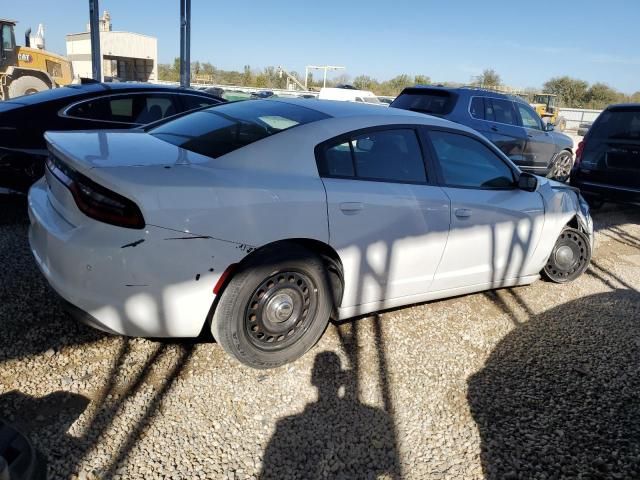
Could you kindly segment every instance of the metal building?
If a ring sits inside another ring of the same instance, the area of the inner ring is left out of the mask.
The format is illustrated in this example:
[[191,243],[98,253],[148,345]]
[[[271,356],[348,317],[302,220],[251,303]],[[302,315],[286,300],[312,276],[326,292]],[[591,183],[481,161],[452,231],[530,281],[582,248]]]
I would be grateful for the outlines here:
[[[104,80],[116,79],[122,81],[152,81],[157,80],[157,38],[132,32],[113,31],[110,14],[105,11],[99,21],[100,49],[102,60],[102,73]],[[91,41],[90,25],[87,25],[87,32],[66,35],[66,44],[67,56],[72,63],[74,75],[92,78]]]

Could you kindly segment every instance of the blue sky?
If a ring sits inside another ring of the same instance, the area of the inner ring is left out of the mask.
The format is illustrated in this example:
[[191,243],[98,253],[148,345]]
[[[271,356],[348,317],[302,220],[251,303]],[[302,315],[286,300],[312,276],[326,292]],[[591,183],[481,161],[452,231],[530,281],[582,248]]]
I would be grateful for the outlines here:
[[[513,0],[398,0],[394,2],[374,0],[266,1],[227,2],[216,0],[192,0],[192,59],[210,62],[220,68],[241,70],[246,63],[257,69],[274,64],[303,73],[306,64],[346,65],[348,76],[367,74],[382,80],[403,73],[428,75],[435,81],[453,81],[466,82],[486,68],[495,68],[506,84],[516,87],[537,87],[553,76],[568,75],[592,82],[602,81],[628,94],[640,90],[640,52],[639,48],[640,2],[633,0],[573,0],[536,2]],[[170,62],[179,52],[179,0],[101,0],[99,9],[111,11],[114,30],[128,30],[159,37],[159,62]],[[38,23],[45,23],[48,49],[65,54],[64,34],[84,31],[88,18],[88,0],[5,0],[0,15],[20,21],[17,32],[21,44],[24,31],[29,25],[35,30]]]

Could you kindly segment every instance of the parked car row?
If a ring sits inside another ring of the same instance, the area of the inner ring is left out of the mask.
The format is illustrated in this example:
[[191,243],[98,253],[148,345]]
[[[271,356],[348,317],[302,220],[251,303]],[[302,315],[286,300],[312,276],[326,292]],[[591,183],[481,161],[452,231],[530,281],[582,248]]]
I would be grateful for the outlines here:
[[333,101],[271,99],[219,104],[137,129],[45,133],[49,152],[44,176],[29,189],[30,245],[39,269],[77,317],[97,328],[117,334],[158,337],[195,337],[206,327],[229,354],[253,368],[272,368],[300,357],[317,342],[331,317],[342,319],[383,309],[499,287],[530,284],[542,275],[559,284],[576,279],[589,265],[593,244],[593,226],[586,202],[575,188],[521,171],[498,147],[471,128],[447,120],[402,109]]
[[179,113],[225,102],[222,98],[202,91],[157,85],[134,83],[90,83],[59,88],[0,102],[0,191],[26,192],[31,185],[44,174],[44,163],[48,154],[43,132],[50,130],[62,131],[92,129],[127,129],[148,124]]

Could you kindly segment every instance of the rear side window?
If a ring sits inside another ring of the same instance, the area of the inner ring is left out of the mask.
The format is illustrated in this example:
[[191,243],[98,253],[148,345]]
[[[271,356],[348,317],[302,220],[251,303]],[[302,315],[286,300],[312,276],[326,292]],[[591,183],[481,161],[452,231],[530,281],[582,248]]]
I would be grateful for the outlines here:
[[319,162],[319,170],[322,176],[339,177],[351,177],[366,180],[374,180],[405,183],[422,183],[426,182],[425,168],[421,150],[415,131],[411,129],[394,129],[390,130],[379,130],[355,136],[341,140],[337,143],[326,148]]
[[640,109],[629,109],[625,110],[606,110],[601,113],[594,125],[589,132],[589,137],[595,139],[630,140],[640,140]]
[[153,136],[177,146],[209,157],[216,158],[255,142],[296,126],[328,118],[327,115],[312,109],[270,100],[255,100],[251,101],[228,103],[204,110],[197,111],[167,122],[147,131]]
[[481,97],[473,97],[470,104],[470,113],[473,118],[483,120],[485,119],[485,112],[484,99]]
[[513,102],[495,98],[485,98],[486,110],[484,119],[500,123],[512,125],[518,125],[518,122]]
[[462,135],[439,131],[430,131],[429,135],[440,164],[445,184],[452,187],[462,187],[486,189],[497,189],[512,188],[514,184],[514,177],[511,168],[490,149],[478,140]]
[[457,96],[454,94],[445,90],[425,89],[407,89],[391,103],[392,107],[424,113],[436,115],[448,115],[454,108]]

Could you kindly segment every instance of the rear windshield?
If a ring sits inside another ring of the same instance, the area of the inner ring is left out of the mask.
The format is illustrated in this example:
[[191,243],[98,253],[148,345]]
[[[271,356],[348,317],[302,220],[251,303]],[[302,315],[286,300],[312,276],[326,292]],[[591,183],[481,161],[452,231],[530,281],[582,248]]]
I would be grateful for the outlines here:
[[622,110],[605,110],[599,117],[590,135],[594,138],[625,140],[640,140],[640,108],[636,109]]
[[435,115],[447,115],[452,111],[455,104],[455,95],[449,91],[426,89],[407,89],[392,102],[391,106],[397,108]]
[[248,100],[225,104],[192,113],[162,124],[149,130],[150,134],[160,139],[177,146],[209,157],[216,158],[275,134],[297,126],[330,117],[312,109],[273,100]]

